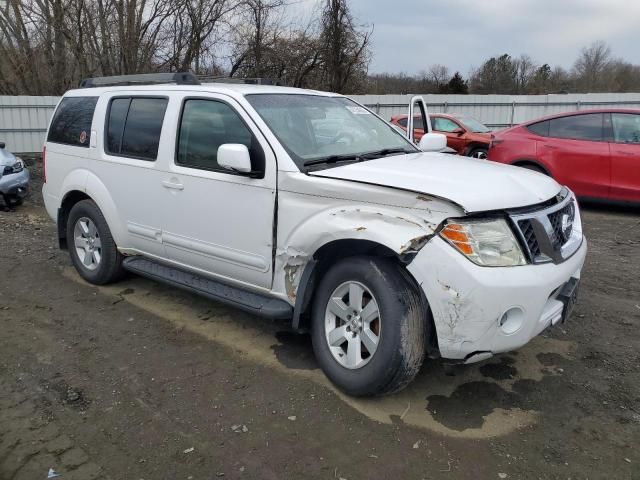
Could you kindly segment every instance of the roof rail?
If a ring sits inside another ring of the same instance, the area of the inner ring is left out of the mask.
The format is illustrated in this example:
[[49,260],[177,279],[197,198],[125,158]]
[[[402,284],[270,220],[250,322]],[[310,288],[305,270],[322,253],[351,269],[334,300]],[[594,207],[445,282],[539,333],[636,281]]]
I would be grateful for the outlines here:
[[109,86],[120,86],[137,85],[174,83],[178,85],[201,85],[198,79],[192,72],[182,72],[178,73],[156,73],[112,76],[102,77],[86,78],[81,81],[80,88],[87,88]]
[[199,75],[198,78],[202,83],[225,83],[240,84],[263,85],[274,85],[273,79],[260,77],[261,78],[246,78],[238,77],[216,76],[211,76]]

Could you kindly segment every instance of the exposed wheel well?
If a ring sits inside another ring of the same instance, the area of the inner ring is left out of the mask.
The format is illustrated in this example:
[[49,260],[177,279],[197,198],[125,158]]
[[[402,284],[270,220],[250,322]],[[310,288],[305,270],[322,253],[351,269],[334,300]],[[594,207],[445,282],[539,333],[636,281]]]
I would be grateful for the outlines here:
[[83,200],[90,199],[88,195],[83,192],[76,190],[67,193],[64,198],[58,210],[57,227],[58,233],[59,247],[62,249],[67,249],[67,234],[66,236],[68,217],[69,219],[69,213],[75,204]]
[[[337,262],[349,257],[360,256],[370,256],[383,257],[391,259],[403,268],[408,262],[407,257],[403,257],[384,245],[366,240],[343,239],[327,243],[317,250],[303,272],[298,290],[294,312],[293,329],[304,331],[309,329],[311,320],[311,307],[316,288],[330,267]],[[438,355],[437,335],[431,314],[430,334],[427,339],[427,353],[431,356]],[[412,283],[421,296],[427,309],[429,305],[422,289],[409,272],[405,270],[407,279]]]
[[551,173],[543,166],[537,162],[532,160],[528,160],[524,159],[526,160],[518,160],[512,163],[512,165],[516,166],[525,167],[529,166],[539,170],[543,173],[551,177]]
[[468,156],[473,150],[481,148],[482,149],[486,150],[490,149],[488,144],[478,143],[472,143],[467,146],[467,147],[465,151],[465,156]]

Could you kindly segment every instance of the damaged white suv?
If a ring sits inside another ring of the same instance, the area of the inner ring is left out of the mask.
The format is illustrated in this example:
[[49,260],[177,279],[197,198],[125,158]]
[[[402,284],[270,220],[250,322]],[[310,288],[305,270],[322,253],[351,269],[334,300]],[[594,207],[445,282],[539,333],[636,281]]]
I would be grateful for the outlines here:
[[570,314],[587,249],[575,196],[549,177],[524,169],[468,158],[421,151],[381,118],[348,98],[330,93],[249,84],[200,84],[190,74],[160,75],[89,79],[63,97],[52,118],[45,147],[46,181],[43,192],[48,213],[57,223],[59,240],[82,277],[95,285],[115,281],[126,270],[196,292],[261,316],[292,319],[294,330],[310,330],[318,364],[339,388],[352,395],[385,394],[401,389],[416,375],[426,355],[469,363],[520,347],[549,326],[563,320]]

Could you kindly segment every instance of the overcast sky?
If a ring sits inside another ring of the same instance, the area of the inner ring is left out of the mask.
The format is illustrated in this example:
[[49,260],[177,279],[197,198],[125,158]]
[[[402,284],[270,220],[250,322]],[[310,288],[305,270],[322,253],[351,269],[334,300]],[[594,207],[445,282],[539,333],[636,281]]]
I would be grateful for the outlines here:
[[[374,26],[370,72],[403,72],[413,74],[437,63],[448,66],[452,72],[458,70],[466,77],[472,67],[476,67],[489,57],[506,53],[517,56],[523,53],[529,54],[536,62],[571,67],[581,48],[597,40],[603,40],[609,44],[614,55],[636,64],[640,64],[640,0],[368,0],[349,0],[353,15],[362,23]],[[303,0],[298,8],[307,9],[319,0]]]

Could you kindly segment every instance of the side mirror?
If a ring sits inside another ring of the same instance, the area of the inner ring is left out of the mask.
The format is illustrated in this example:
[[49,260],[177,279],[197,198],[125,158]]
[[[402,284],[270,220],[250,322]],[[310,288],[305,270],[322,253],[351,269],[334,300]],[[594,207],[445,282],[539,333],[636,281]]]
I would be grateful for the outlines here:
[[252,172],[250,155],[247,147],[242,144],[229,144],[220,145],[217,152],[217,163],[222,167],[236,172],[245,173],[250,173]]
[[427,152],[439,152],[445,149],[447,145],[447,139],[444,134],[434,133],[425,133],[422,137],[418,145],[421,150]]
[[462,128],[456,128],[452,133],[459,135],[457,136],[462,136],[465,132],[466,131]]

